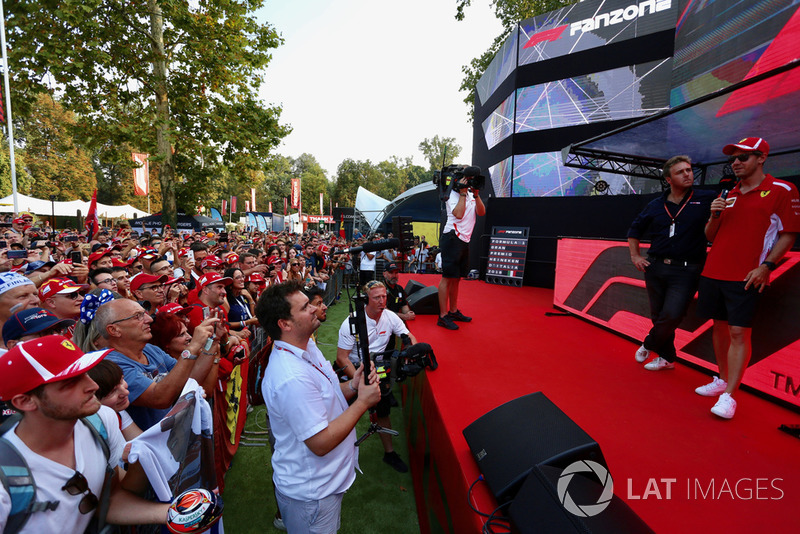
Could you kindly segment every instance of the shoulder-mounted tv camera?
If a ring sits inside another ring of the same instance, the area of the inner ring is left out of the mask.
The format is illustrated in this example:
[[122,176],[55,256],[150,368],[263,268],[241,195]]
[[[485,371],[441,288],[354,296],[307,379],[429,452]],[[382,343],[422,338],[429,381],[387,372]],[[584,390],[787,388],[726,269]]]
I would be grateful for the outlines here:
[[[438,186],[441,200],[447,200],[452,190],[458,191],[465,188],[470,188],[478,190],[483,190],[485,185],[485,177],[481,173],[481,168],[476,166],[452,165],[443,168],[439,171],[434,171],[433,183]],[[466,178],[466,183],[460,183],[461,178]]]
[[382,395],[388,394],[395,382],[402,382],[408,377],[414,377],[425,369],[436,370],[438,365],[435,355],[430,345],[426,343],[418,343],[410,346],[410,338],[406,335],[402,335],[403,350],[392,350],[371,354],[376,370],[380,379],[380,386]]

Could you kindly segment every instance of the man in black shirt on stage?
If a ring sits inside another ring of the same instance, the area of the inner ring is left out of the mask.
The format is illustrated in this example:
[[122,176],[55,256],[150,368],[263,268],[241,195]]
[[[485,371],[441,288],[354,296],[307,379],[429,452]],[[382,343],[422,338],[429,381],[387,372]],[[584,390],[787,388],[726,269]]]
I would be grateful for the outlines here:
[[387,309],[394,312],[405,322],[415,319],[415,314],[410,308],[405,295],[405,290],[398,284],[399,272],[399,267],[394,263],[389,263],[386,268],[383,274],[387,292]]
[[[665,163],[663,170],[665,179],[671,188],[661,196],[649,203],[633,222],[628,233],[631,260],[636,268],[643,272],[649,299],[653,326],[635,356],[637,362],[644,363],[654,351],[658,356],[645,365],[645,369],[653,371],[673,369],[676,356],[675,341],[675,331],[686,313],[689,304],[696,291],[705,259],[707,244],[704,229],[710,213],[710,204],[717,195],[710,191],[692,189],[694,179],[690,158],[686,156],[674,156]],[[640,240],[647,230],[651,235],[651,245],[645,258],[640,251]]]

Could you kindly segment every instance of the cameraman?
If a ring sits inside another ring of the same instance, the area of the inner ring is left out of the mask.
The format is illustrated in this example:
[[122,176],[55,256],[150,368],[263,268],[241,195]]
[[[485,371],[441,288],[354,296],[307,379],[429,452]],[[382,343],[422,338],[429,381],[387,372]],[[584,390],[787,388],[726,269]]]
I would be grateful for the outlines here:
[[[365,286],[365,292],[368,299],[365,309],[370,354],[380,353],[387,350],[387,344],[393,335],[408,335],[412,345],[418,342],[407,328],[401,319],[393,312],[386,309],[387,303],[387,291],[383,283],[378,281],[370,281]],[[352,378],[356,371],[356,365],[360,364],[361,356],[357,350],[354,337],[351,333],[349,317],[340,326],[336,363],[348,377]],[[380,436],[385,452],[383,460],[398,472],[404,473],[408,471],[408,467],[394,450],[391,436],[380,432]],[[378,425],[388,429],[392,428],[389,416],[390,399],[390,395],[382,396],[376,407]],[[391,351],[395,347],[388,347]]]
[[[485,216],[486,210],[477,189],[467,186],[468,180],[467,176],[462,176],[454,186],[446,203],[447,221],[440,239],[440,248],[442,256],[442,276],[438,290],[440,313],[437,325],[453,331],[459,328],[454,321],[469,322],[473,319],[463,315],[458,309],[457,302],[460,279],[468,274],[469,266],[469,244],[476,221],[476,216]],[[476,176],[480,174],[480,169],[476,167],[466,169],[474,171]]]

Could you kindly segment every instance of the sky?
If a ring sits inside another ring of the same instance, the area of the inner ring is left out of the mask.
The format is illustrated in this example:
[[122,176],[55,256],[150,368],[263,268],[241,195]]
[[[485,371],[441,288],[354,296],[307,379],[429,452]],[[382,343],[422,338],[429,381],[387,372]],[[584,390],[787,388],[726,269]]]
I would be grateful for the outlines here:
[[272,24],[284,39],[266,70],[260,96],[268,105],[282,105],[281,122],[294,128],[276,152],[294,158],[304,153],[313,154],[332,180],[339,164],[346,158],[377,163],[393,156],[413,158],[415,164],[428,166],[417,146],[422,140],[436,135],[455,138],[462,151],[457,163],[471,164],[472,130],[464,98],[466,94],[458,90],[462,79],[461,67],[486,50],[502,29],[489,6],[489,0],[473,0],[464,21],[455,21],[456,0],[267,0],[266,6],[257,12],[258,20]]

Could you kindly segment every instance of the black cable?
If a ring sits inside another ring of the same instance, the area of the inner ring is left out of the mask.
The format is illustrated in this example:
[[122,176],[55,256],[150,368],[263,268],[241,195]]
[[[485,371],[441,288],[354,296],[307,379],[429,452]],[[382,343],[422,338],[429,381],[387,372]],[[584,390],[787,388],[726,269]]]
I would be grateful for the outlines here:
[[471,509],[480,516],[487,518],[483,525],[482,533],[487,534],[496,534],[492,527],[503,528],[503,532],[510,532],[510,520],[504,517],[495,517],[495,514],[508,505],[510,502],[505,503],[498,506],[489,514],[480,511],[473,505],[472,498],[472,492],[475,485],[480,481],[485,480],[482,474],[470,485],[468,492],[468,503]]

